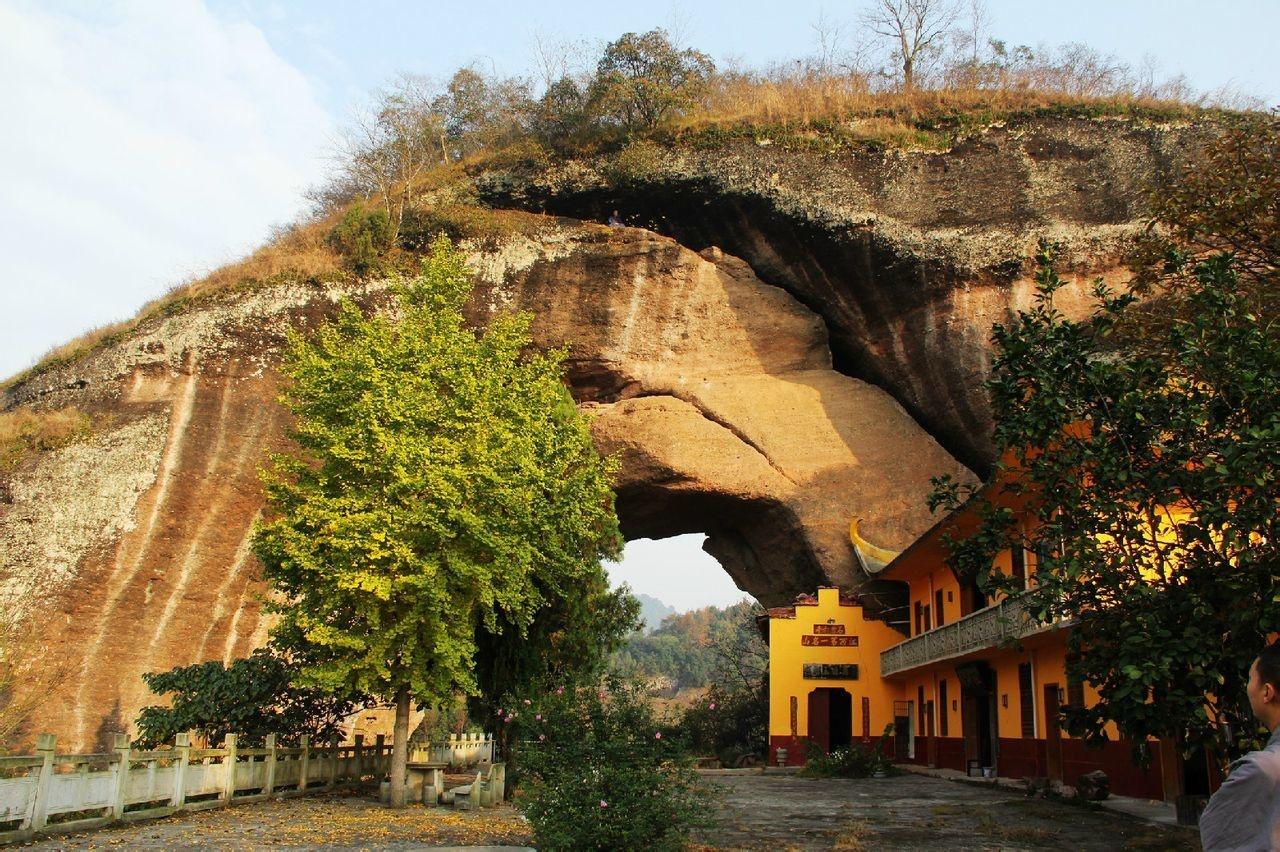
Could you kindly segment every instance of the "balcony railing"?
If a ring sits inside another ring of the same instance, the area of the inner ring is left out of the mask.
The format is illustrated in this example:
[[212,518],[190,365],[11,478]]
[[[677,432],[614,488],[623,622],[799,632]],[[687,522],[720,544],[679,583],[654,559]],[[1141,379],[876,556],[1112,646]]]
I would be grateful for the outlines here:
[[881,652],[881,675],[886,676],[948,658],[956,657],[1026,636],[1049,626],[1044,623],[1033,620],[1028,611],[1024,595],[1015,595],[955,621],[913,637]]

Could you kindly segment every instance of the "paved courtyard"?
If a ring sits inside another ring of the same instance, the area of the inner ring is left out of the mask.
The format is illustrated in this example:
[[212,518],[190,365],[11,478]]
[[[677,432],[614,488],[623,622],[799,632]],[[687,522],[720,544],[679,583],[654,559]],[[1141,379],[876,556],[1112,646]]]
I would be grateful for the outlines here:
[[[696,838],[701,849],[820,850],[930,849],[1198,850],[1194,832],[1156,827],[1107,812],[911,774],[876,780],[828,779],[814,780],[784,775],[715,776],[706,780],[718,791],[720,824]],[[378,805],[369,792],[351,792],[242,805],[80,835],[53,838],[29,845],[43,849],[326,849],[403,850],[447,846],[526,846],[532,843],[528,826],[510,805],[474,813],[416,806],[395,813]]]
[[890,850],[923,849],[1200,850],[1195,831],[1160,828],[1105,811],[1089,809],[1066,802],[1029,798],[1019,793],[910,774],[883,779],[811,779],[782,775],[723,776],[707,779],[722,791],[720,828],[705,833],[702,840],[713,848]]

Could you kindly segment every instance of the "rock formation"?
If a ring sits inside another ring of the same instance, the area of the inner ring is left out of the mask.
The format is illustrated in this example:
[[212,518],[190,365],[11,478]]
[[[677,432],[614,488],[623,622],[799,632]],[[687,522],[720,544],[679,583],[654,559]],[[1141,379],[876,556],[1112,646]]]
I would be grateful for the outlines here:
[[[1134,228],[1133,175],[1158,169],[1178,134],[1083,123],[1028,132],[994,131],[948,154],[882,156],[880,162],[771,149],[663,153],[638,177],[588,163],[535,174],[485,172],[475,182],[491,201],[592,218],[613,207],[666,233],[524,214],[522,233],[470,245],[479,283],[469,314],[480,325],[497,310],[530,310],[537,345],[569,347],[568,378],[603,452],[619,453],[618,511],[628,538],[707,532],[707,547],[743,589],[770,606],[827,582],[854,589],[867,583],[846,536],[850,520],[861,516],[863,536],[889,548],[902,548],[932,523],[923,502],[933,475],[971,476],[990,462],[988,416],[981,391],[990,325],[1032,298],[1026,256],[1041,233],[1066,239],[1076,273],[1112,273],[1123,236]],[[3,406],[78,407],[96,416],[90,439],[29,461],[10,476],[8,502],[0,502],[0,591],[66,676],[41,715],[40,728],[58,733],[61,747],[88,748],[150,700],[139,674],[201,660],[240,657],[264,639],[257,566],[248,550],[252,524],[264,505],[255,472],[287,435],[275,367],[285,328],[313,325],[346,296],[374,309],[387,298],[384,286],[283,284],[212,296],[148,320],[123,338],[8,389]]]
[[[957,458],[984,475],[993,461],[990,414],[981,384],[987,373],[991,325],[1033,301],[1029,260],[1042,236],[1064,245],[1063,272],[1125,279],[1117,261],[1130,238],[1144,227],[1145,185],[1170,167],[1207,128],[1157,126],[1119,120],[1035,119],[989,128],[945,152],[827,151],[820,139],[775,139],[762,129],[755,137],[709,147],[636,145],[614,154],[547,167],[488,168],[475,176],[480,193],[490,203],[602,221],[616,208],[628,224],[641,224],[697,250],[713,246],[746,261],[762,280],[782,287],[826,321],[837,369],[885,388]],[[1059,308],[1078,312],[1087,287],[1059,295]]]

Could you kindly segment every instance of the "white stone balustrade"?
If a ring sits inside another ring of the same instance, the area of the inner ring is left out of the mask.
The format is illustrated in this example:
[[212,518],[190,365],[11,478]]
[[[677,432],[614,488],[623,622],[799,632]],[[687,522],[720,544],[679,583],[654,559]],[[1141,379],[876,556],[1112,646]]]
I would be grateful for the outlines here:
[[920,666],[960,656],[1021,638],[1051,626],[1032,619],[1024,595],[1020,593],[955,621],[927,631],[889,648],[881,653],[881,676],[887,676]]
[[21,841],[39,835],[96,828],[118,820],[135,821],[244,802],[332,789],[335,785],[385,775],[390,767],[391,746],[379,736],[375,744],[366,746],[358,735],[353,745],[312,746],[304,736],[299,747],[278,747],[272,735],[262,748],[239,748],[236,735],[229,735],[221,748],[193,748],[187,735],[179,735],[171,748],[146,751],[133,749],[127,738],[119,734],[112,752],[89,754],[57,754],[54,735],[40,734],[35,755],[0,757],[0,844]]
[[458,735],[450,735],[447,740],[415,744],[412,748],[409,760],[413,763],[438,763],[460,768],[471,768],[483,763],[492,763],[494,759],[494,744],[493,735],[489,733],[473,733]]

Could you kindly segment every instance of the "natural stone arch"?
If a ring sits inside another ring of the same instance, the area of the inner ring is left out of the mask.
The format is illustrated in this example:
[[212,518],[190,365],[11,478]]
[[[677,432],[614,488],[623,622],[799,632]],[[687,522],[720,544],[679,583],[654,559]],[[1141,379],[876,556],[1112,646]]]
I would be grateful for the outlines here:
[[[891,548],[903,548],[930,524],[924,503],[932,474],[971,476],[883,390],[833,370],[823,320],[784,291],[760,281],[746,264],[711,248],[699,254],[646,230],[609,228],[529,216],[530,234],[484,250],[471,247],[481,282],[468,313],[477,324],[504,308],[531,310],[536,346],[568,348],[568,378],[602,451],[619,454],[618,506],[624,531],[630,537],[699,530],[709,534],[708,548],[737,582],[764,603],[780,603],[823,582],[861,589],[867,581],[848,540],[849,520],[864,517],[867,538]],[[139,675],[208,659],[243,656],[264,639],[258,570],[248,546],[253,520],[264,504],[255,471],[269,450],[283,449],[287,425],[275,366],[284,329],[328,316],[338,295],[351,295],[374,308],[385,299],[385,286],[369,284],[350,288],[285,285],[217,298],[144,322],[136,331],[76,362],[57,367],[7,392],[6,405],[76,406],[103,415],[103,432],[86,445],[52,454],[14,476],[12,504],[0,505],[0,566],[10,578],[40,583],[46,608],[36,635],[51,659],[70,663],[66,682],[48,701],[46,724],[70,748],[88,747],[103,714],[117,705],[127,722],[151,699]],[[82,514],[83,467],[129,484],[131,499],[103,517]],[[69,539],[50,524],[49,540],[33,540],[31,520],[68,515],[84,521],[84,535]]]

